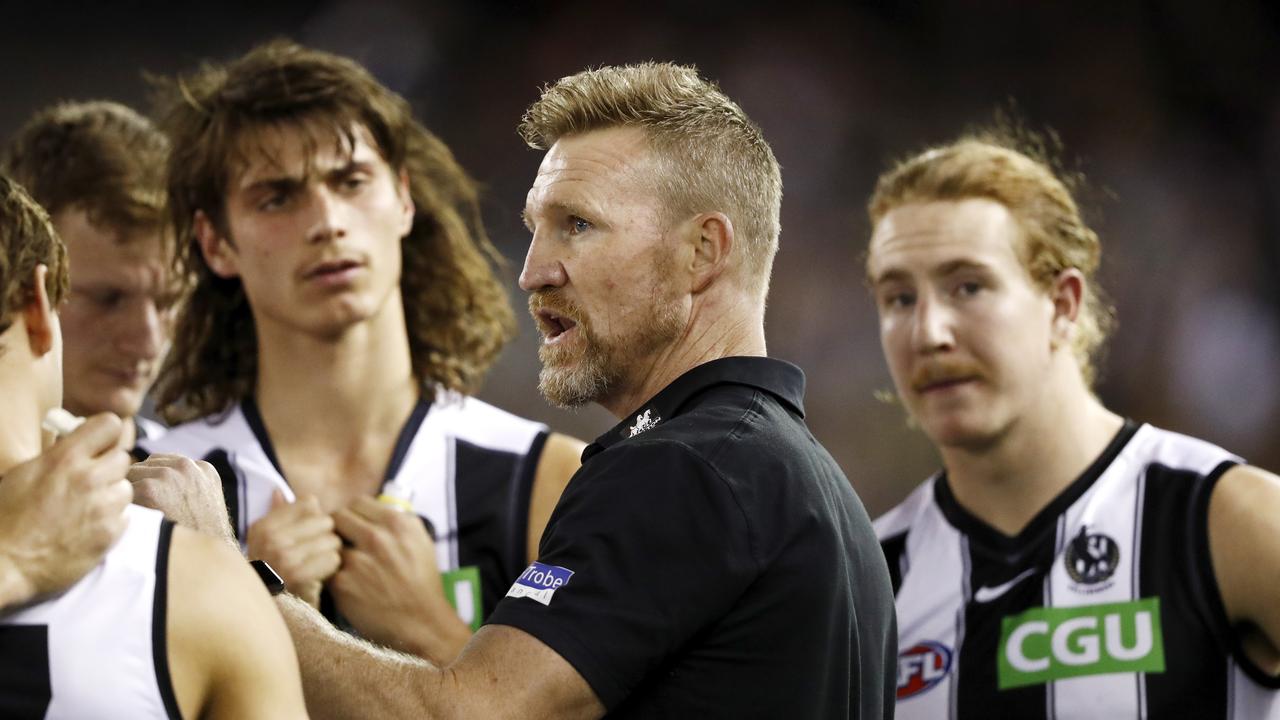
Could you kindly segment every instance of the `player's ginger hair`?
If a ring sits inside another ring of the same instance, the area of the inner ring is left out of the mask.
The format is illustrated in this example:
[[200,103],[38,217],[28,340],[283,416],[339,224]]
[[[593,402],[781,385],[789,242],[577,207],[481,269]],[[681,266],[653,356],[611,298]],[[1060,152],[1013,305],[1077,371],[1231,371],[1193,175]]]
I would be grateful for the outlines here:
[[1037,285],[1048,290],[1057,274],[1068,267],[1079,270],[1085,277],[1083,300],[1072,347],[1086,383],[1092,387],[1097,377],[1097,363],[1106,339],[1114,324],[1114,313],[1095,279],[1101,258],[1101,245],[1097,234],[1087,226],[1068,186],[1080,182],[1076,177],[1066,181],[1051,169],[1051,161],[1038,159],[1047,152],[996,132],[973,134],[942,146],[932,148],[903,160],[880,177],[867,207],[872,227],[894,209],[906,204],[984,198],[1000,203],[1012,213],[1022,231],[1024,242],[1017,250],[1028,273]]

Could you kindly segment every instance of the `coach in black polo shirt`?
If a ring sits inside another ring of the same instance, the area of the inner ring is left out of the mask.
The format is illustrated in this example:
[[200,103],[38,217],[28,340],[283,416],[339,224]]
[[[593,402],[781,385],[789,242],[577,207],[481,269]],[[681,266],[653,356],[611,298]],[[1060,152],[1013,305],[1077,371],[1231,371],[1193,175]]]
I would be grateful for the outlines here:
[[[780,175],[772,151],[739,107],[688,67],[648,64],[581,72],[549,87],[527,113],[521,132],[533,147],[548,148],[528,197],[524,217],[533,235],[520,281],[543,335],[541,389],[561,406],[597,402],[623,421],[589,448],[546,526],[536,562],[524,571],[456,660],[446,670],[360,642],[334,629],[307,604],[282,594],[277,600],[299,650],[309,713],[316,718],[374,717],[577,718],[619,717],[730,718],[884,718],[892,715],[896,674],[895,623],[888,571],[864,509],[837,465],[806,429],[802,419],[803,375],[796,367],[765,357],[764,302],[779,231]],[[225,508],[206,508],[201,522],[225,524]]]
[[549,148],[529,195],[524,218],[534,234],[520,281],[543,333],[541,389],[554,404],[573,406],[594,400],[624,420],[588,447],[542,538],[537,561],[516,582],[489,622],[527,632],[569,663],[610,716],[822,718],[877,718],[892,715],[895,659],[893,598],[867,515],[841,470],[803,423],[804,376],[796,366],[764,357],[763,306],[778,233],[779,171],[769,147],[738,106],[687,67],[645,65],[583,72],[551,86],[527,114],[521,133],[533,147]]

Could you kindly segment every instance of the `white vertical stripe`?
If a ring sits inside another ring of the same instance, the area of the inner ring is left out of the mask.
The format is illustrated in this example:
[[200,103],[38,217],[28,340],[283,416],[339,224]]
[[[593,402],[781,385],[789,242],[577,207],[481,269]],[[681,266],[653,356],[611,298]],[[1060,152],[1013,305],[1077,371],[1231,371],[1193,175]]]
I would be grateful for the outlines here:
[[933,482],[928,482],[917,491],[914,512],[919,514],[908,524],[912,529],[907,538],[905,553],[910,559],[910,573],[903,576],[897,599],[899,623],[899,652],[922,642],[936,642],[952,651],[951,672],[935,686],[897,703],[896,716],[905,720],[936,720],[943,717],[956,717],[952,697],[959,660],[964,601],[967,593],[967,559],[962,546],[963,538],[942,516],[936,504],[932,502]]
[[444,541],[439,544],[444,545],[448,558],[448,569],[460,568],[458,541],[457,504],[456,484],[457,480],[457,439],[451,436],[445,439],[447,457],[444,478],[446,497],[445,509],[447,513],[447,520],[445,526],[437,526],[439,536]]
[[956,610],[954,652],[951,671],[949,677],[949,720],[957,720],[959,716],[958,692],[960,685],[960,658],[965,637],[966,617],[966,609],[972,598],[973,591],[971,586],[972,568],[972,560],[968,537],[958,534],[961,565],[961,602]]
[[[1131,545],[1133,549],[1132,556],[1132,562],[1131,583],[1135,600],[1141,591],[1140,575],[1141,569],[1143,520],[1145,513],[1145,491],[1146,477],[1144,472],[1139,474],[1135,491],[1136,497],[1134,508],[1134,527]],[[1139,720],[1146,720],[1147,716],[1146,679],[1146,673],[1135,673],[1135,680],[1137,687],[1138,716]]]
[[[1134,527],[1137,499],[1135,479],[1140,472],[1135,466],[1132,441],[1082,496],[1063,516],[1060,541],[1050,574],[1051,592],[1047,599],[1052,607],[1072,607],[1134,600],[1136,591],[1132,566],[1135,559]],[[1115,673],[1069,678],[1052,682],[1052,692],[1055,710],[1053,716],[1064,720],[1075,719],[1137,717],[1139,712],[1137,695],[1134,691],[1134,673]],[[1118,545],[1119,553],[1118,563],[1110,577],[1103,581],[1089,585],[1075,582],[1069,576],[1065,560],[1073,541],[1083,528],[1088,535],[1102,534]]]

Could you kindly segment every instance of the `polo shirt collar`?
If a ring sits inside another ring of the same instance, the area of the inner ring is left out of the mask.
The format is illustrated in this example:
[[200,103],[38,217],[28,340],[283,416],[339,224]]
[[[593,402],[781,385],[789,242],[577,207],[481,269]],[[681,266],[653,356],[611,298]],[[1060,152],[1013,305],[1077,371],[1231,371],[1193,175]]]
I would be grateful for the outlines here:
[[794,364],[772,358],[755,356],[736,356],[717,359],[697,366],[687,371],[613,428],[599,437],[583,451],[583,461],[624,439],[638,435],[677,415],[690,398],[708,388],[723,384],[737,384],[756,388],[772,394],[803,418],[804,372]]

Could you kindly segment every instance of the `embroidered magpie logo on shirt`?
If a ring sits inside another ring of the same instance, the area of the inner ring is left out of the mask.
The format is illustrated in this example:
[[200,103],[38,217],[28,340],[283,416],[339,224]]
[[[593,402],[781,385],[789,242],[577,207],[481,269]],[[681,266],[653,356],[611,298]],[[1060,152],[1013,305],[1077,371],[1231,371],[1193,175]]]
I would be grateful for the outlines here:
[[556,590],[569,582],[574,573],[566,568],[558,566],[546,565],[535,561],[519,576],[506,595],[508,597],[526,597],[548,606]]
[[651,410],[646,409],[642,414],[637,416],[635,424],[629,427],[629,437],[634,437],[639,434],[654,427],[661,421],[661,417],[651,417]]
[[1064,553],[1063,564],[1071,580],[1079,586],[1074,589],[1084,592],[1095,592],[1109,586],[1107,582],[1116,571],[1120,558],[1119,546],[1113,538],[1101,533],[1087,533],[1087,527],[1081,527],[1080,531],[1069,543]]

